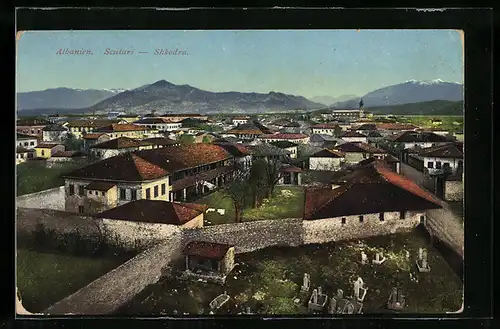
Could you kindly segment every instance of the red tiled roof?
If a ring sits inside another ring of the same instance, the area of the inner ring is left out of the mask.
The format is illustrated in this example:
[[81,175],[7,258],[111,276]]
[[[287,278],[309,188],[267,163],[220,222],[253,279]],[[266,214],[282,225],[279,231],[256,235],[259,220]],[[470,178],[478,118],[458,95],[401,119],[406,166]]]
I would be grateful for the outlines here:
[[68,122],[68,127],[91,127],[95,128],[104,126],[119,122],[119,120],[110,120],[103,119],[99,120],[73,120]]
[[249,149],[243,145],[236,143],[225,143],[219,142],[221,143],[215,143],[215,144],[220,146],[223,148],[232,155],[236,157],[239,157],[249,155],[253,152]]
[[463,145],[460,149],[458,146],[453,143],[432,147],[424,148],[419,151],[420,156],[428,157],[449,158],[463,158]]
[[104,135],[106,134],[104,133],[87,133],[82,136],[83,139],[91,140],[95,140]]
[[221,167],[200,173],[196,175],[189,176],[173,181],[172,182],[172,191],[174,192],[194,185],[200,181],[209,181],[225,173],[231,172],[234,168],[227,166],[223,166],[225,167]]
[[402,123],[380,123],[378,124],[377,125],[377,129],[382,130],[414,130],[420,127],[417,126],[412,124]]
[[141,146],[146,146],[151,145],[151,143],[127,137],[121,137],[117,138],[106,141],[90,146],[90,148],[107,149],[118,149],[133,148],[137,148]]
[[203,205],[188,203],[169,202],[167,201],[142,199],[135,201],[129,202],[121,206],[108,210],[95,216],[99,218],[105,218],[138,222],[155,223],[177,225],[182,225],[202,214],[208,207]]
[[69,178],[76,178],[84,180],[101,180],[141,182],[143,181],[156,179],[167,175],[168,171],[132,153],[126,153],[103,160],[75,170],[63,176]]
[[83,153],[78,151],[58,151],[51,156],[54,157],[78,157],[78,156],[82,157],[87,156]]
[[403,132],[397,134],[391,137],[391,140],[395,142],[407,142],[411,143],[416,142],[445,142],[450,141],[446,137],[430,132],[403,131]]
[[373,146],[369,144],[365,143],[356,143],[356,145],[365,151],[372,154],[384,154],[388,152],[386,151],[381,149]]
[[150,129],[145,127],[144,126],[132,124],[122,124],[114,123],[112,124],[100,127],[94,130],[96,132],[115,132],[134,131],[142,131]]
[[304,219],[311,219],[330,218],[344,216],[369,214],[383,212],[434,209],[441,208],[440,202],[414,182],[392,171],[382,161],[374,161],[337,180],[341,186],[334,189],[328,188],[306,189]]
[[300,168],[295,166],[289,165],[288,166],[284,166],[280,168],[280,171],[283,172],[300,172],[304,171]]
[[342,152],[332,149],[326,149],[326,148],[322,150],[311,155],[310,157],[326,157],[337,158],[341,158],[345,157],[345,154]]
[[115,183],[107,182],[103,182],[95,181],[97,182],[93,182],[85,186],[84,188],[88,190],[107,191],[109,190],[116,185]]
[[48,148],[50,149],[63,144],[55,143],[39,143],[39,144],[34,147],[37,148]]
[[351,130],[346,132],[341,135],[342,138],[347,137],[360,137],[365,138],[368,137],[364,135],[360,133],[359,133],[355,130]]
[[200,241],[194,241],[187,244],[183,251],[183,254],[189,256],[197,256],[206,258],[217,259],[221,259],[225,256],[228,251],[232,246],[231,245],[216,243]]
[[291,134],[285,133],[278,133],[276,134],[267,134],[259,136],[260,139],[282,139],[286,140],[291,139],[303,139],[308,137],[308,135],[302,134],[297,134],[289,133]]
[[337,124],[319,124],[311,126],[311,128],[316,129],[334,129],[340,126]]

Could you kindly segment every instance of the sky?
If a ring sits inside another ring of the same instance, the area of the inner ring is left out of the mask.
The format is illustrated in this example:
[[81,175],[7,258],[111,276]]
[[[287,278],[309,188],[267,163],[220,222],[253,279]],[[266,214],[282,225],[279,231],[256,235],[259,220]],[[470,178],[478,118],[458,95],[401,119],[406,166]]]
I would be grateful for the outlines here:
[[[41,31],[25,32],[18,38],[16,79],[17,91],[22,92],[61,87],[88,89],[134,88],[160,80],[166,80],[175,84],[186,84],[212,92],[231,91],[267,93],[271,91],[304,96],[309,98],[317,96],[363,95],[376,89],[410,80],[432,80],[437,79],[463,83],[463,59],[462,42],[458,31],[452,30],[280,30],[200,31],[144,31],[123,30],[119,31]],[[73,55],[57,54],[66,50],[89,50],[93,55]],[[106,55],[106,49],[134,51],[127,55]],[[155,55],[157,49],[177,50],[177,54]]]

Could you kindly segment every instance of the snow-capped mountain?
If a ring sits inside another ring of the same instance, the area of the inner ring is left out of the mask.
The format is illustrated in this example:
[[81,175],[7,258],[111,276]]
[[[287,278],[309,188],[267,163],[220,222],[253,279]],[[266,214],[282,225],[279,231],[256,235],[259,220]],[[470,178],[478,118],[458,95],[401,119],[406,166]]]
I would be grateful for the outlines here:
[[[463,100],[464,96],[463,91],[463,84],[460,83],[444,81],[439,79],[425,81],[413,80],[409,80],[403,83],[381,88],[362,96],[365,108],[380,106],[414,103],[424,102],[437,100],[458,101]],[[359,103],[359,97],[348,101],[335,103],[332,107],[339,108],[356,108]]]
[[21,110],[32,109],[57,108],[66,109],[79,108],[83,108],[91,106],[103,100],[125,91],[128,89],[81,89],[63,88],[53,88],[40,91],[24,92],[17,93],[17,108]]

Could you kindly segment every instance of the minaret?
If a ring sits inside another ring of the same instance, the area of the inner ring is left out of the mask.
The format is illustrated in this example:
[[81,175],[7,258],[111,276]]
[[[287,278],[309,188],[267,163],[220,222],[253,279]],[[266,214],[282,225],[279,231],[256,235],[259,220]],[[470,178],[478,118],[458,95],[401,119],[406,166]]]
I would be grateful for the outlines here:
[[359,104],[359,112],[360,118],[363,118],[364,116],[364,103],[362,98],[361,97]]

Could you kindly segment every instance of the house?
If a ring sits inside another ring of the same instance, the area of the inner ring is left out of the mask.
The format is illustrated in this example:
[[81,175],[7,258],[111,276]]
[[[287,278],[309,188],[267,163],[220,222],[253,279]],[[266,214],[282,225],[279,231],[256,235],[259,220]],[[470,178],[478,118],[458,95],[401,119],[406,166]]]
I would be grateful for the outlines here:
[[383,136],[389,136],[403,132],[408,131],[414,131],[421,128],[417,126],[412,124],[406,123],[377,123],[377,129],[379,133]]
[[250,118],[249,116],[237,116],[232,118],[232,123],[233,125],[246,124]]
[[164,118],[144,118],[134,122],[135,125],[139,125],[144,126],[148,128],[153,129],[160,131],[172,131],[178,129],[182,127],[182,124],[179,122],[174,122]]
[[197,280],[199,279],[224,284],[227,276],[233,269],[235,265],[235,248],[231,245],[218,243],[199,241],[193,241],[188,243],[182,252],[185,258],[186,269],[184,275],[180,278]]
[[338,134],[342,129],[338,124],[334,124],[330,123],[331,124],[319,124],[311,126],[311,132],[312,134],[325,135],[334,136]]
[[32,149],[37,146],[38,142],[37,136],[23,134],[21,133],[16,133],[16,146],[18,147],[22,147],[28,149]]
[[374,161],[335,181],[331,187],[310,188],[306,189],[305,200],[304,220],[311,220],[318,221],[318,225],[326,224],[333,225],[332,230],[343,230],[351,228],[363,229],[363,225],[367,225],[367,230],[373,230],[375,225],[386,225],[397,226],[397,221],[404,221],[414,224],[425,223],[426,211],[432,209],[438,209],[442,207],[439,201],[412,181],[392,171],[382,161]]
[[122,124],[114,123],[94,129],[94,133],[104,133],[112,138],[125,137],[141,139],[142,138],[147,138],[149,133],[152,129],[140,125],[132,124]]
[[83,120],[75,120],[69,121],[66,126],[72,134],[77,138],[81,138],[87,133],[91,133],[98,128],[112,124],[116,124],[120,122],[120,120],[107,120],[103,119],[93,120],[85,119]]
[[367,138],[367,143],[376,147],[383,141],[384,141],[384,138],[378,131],[374,130],[372,131],[366,131],[363,133]]
[[431,124],[434,125],[442,125],[443,123],[441,119],[437,118],[433,118],[432,120],[431,118]]
[[228,153],[232,155],[234,159],[235,166],[243,171],[248,172],[252,165],[252,152],[249,148],[237,143],[220,142],[216,144],[225,149]]
[[125,115],[125,113],[121,111],[111,111],[109,112],[108,113],[108,119],[115,119],[117,118],[121,115]]
[[213,135],[215,134],[203,132],[199,132],[195,134],[194,133],[195,143],[203,143],[205,142],[212,143],[215,138],[217,138]]
[[422,159],[424,170],[425,172],[431,175],[435,174],[439,174],[444,172],[454,174],[462,174],[464,166],[463,161],[463,144],[459,143],[448,143],[448,144],[427,148],[421,149],[418,154],[418,158]]
[[290,158],[295,159],[297,158],[297,146],[298,144],[285,140],[283,140],[281,141],[271,142],[270,144],[281,149],[282,149],[286,150],[290,152]]
[[339,170],[341,166],[345,159],[345,154],[339,151],[331,149],[324,149],[320,151],[313,154],[309,158],[309,170],[326,171],[334,171]]
[[51,143],[45,142],[43,143],[39,143],[35,148],[35,157],[38,158],[43,158],[47,159],[49,158],[54,154],[60,151],[65,151],[65,146],[61,144],[57,143]]
[[34,150],[30,149],[32,150],[26,148],[22,146],[17,146],[16,149],[16,165],[24,162],[29,159],[33,158],[34,156]]
[[436,146],[444,145],[450,142],[449,138],[430,132],[408,131],[403,131],[389,138],[390,141],[404,149],[422,148],[426,148]]
[[328,135],[326,135],[314,134],[310,136],[309,143],[311,145],[322,148],[332,148],[338,144],[344,142],[344,141],[339,138],[338,138]]
[[378,148],[366,143],[355,142],[346,142],[348,143],[340,144],[333,149],[341,152],[345,154],[345,161],[350,164],[354,164],[359,162],[370,157],[381,158],[385,157],[387,155],[387,151]]
[[151,144],[153,149],[174,146],[178,146],[182,144],[178,141],[165,137],[156,137],[154,138],[148,138],[141,140],[150,144]]
[[[166,225],[172,225],[181,228],[202,228],[204,221],[204,213],[208,208],[208,206],[194,203],[185,203],[155,200],[142,199],[140,200],[132,201],[117,207],[99,213],[94,217],[115,221],[124,221],[128,222],[127,224],[143,228],[154,228]],[[105,198],[102,193],[102,189],[97,186],[89,186],[87,189],[89,196],[96,199]]]
[[107,134],[103,133],[87,133],[82,136],[82,138],[84,141],[84,150],[88,150],[91,146],[100,143],[102,143],[111,139]]
[[363,123],[363,124],[351,128],[351,130],[353,130],[359,133],[366,135],[366,133],[377,130],[377,127],[375,123]]
[[89,148],[90,157],[94,159],[104,159],[118,155],[124,153],[140,150],[153,148],[152,144],[143,140],[139,140],[131,138],[125,137],[118,137],[104,142],[92,145]]
[[451,135],[450,134],[450,132],[446,129],[438,127],[428,127],[426,128],[422,128],[416,129],[416,131],[423,132],[429,132],[440,135],[445,136]]
[[268,143],[261,143],[263,144],[251,145],[246,145],[251,151],[254,159],[263,159],[267,161],[286,161],[291,158],[291,153],[288,151],[272,145]]
[[42,129],[50,123],[49,121],[42,119],[21,119],[16,121],[16,130],[18,133],[30,135],[34,135],[38,137],[42,137]]
[[401,173],[401,161],[397,158],[389,154],[381,158],[370,157],[361,161],[357,164],[358,167],[362,167],[371,163],[371,162],[378,161],[382,161],[393,171],[399,174]]
[[362,109],[336,109],[331,111],[331,118],[334,120],[338,119],[342,119],[352,121],[359,119],[364,117],[364,110]]
[[52,124],[45,126],[42,130],[42,140],[45,142],[60,142],[67,136],[68,130],[67,128],[59,124]]
[[272,133],[272,131],[258,122],[256,121],[251,123],[241,124],[225,132],[225,134],[234,135],[234,136],[243,140],[254,140],[259,136]]
[[128,123],[132,123],[141,119],[142,118],[138,115],[130,114],[120,114],[122,115],[118,115],[117,118],[118,119],[126,121]]
[[195,114],[164,114],[162,115],[158,115],[157,117],[166,119],[172,122],[180,122],[186,119],[195,119],[201,121],[205,121],[209,120],[207,115]]
[[270,126],[272,126],[279,130],[281,129],[288,128],[299,128],[300,126],[300,124],[287,119],[277,119],[270,123]]
[[54,153],[51,157],[47,159],[46,164],[47,167],[53,167],[58,165],[59,164],[70,162],[77,163],[86,163],[87,159],[87,154],[79,151],[59,151],[55,153]]
[[305,144],[309,142],[309,136],[305,134],[280,133],[275,133],[273,134],[264,134],[257,137],[260,141],[267,142],[287,141],[295,143],[301,143]]
[[347,142],[359,142],[366,143],[369,141],[368,140],[367,136],[358,132],[354,130],[353,130],[342,133],[341,136],[340,134],[341,139]]
[[302,174],[303,170],[299,167],[288,164],[284,164],[280,169],[280,177],[278,183],[278,184],[287,185],[301,185],[302,183]]

